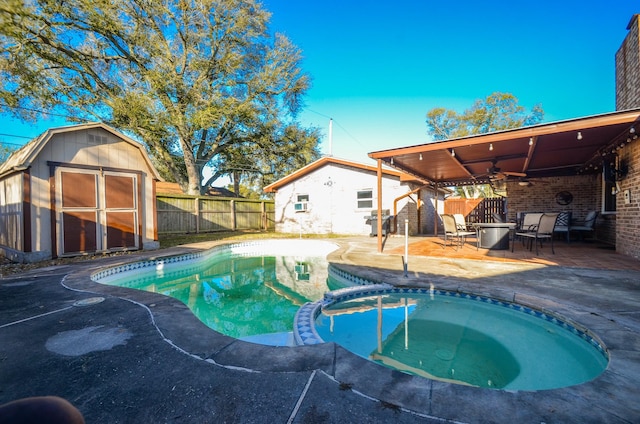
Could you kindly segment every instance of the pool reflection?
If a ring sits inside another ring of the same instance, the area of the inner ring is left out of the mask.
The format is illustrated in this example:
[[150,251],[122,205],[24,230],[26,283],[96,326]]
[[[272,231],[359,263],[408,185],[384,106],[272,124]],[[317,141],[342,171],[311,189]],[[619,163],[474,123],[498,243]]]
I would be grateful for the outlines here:
[[[381,351],[375,351],[370,354],[371,359],[400,370],[430,378],[482,387],[502,388],[515,379],[520,371],[520,367],[515,359],[501,343],[481,332],[450,323],[410,319],[384,340]],[[407,344],[404,333],[408,323],[409,330]]]
[[[346,344],[359,345],[358,353],[364,356],[367,351],[369,359],[398,370],[438,380],[481,387],[504,388],[520,374],[520,364],[504,345],[484,332],[455,323],[437,319],[438,314],[426,301],[385,296],[375,296],[339,303],[324,309],[321,320],[328,324],[321,332],[330,331],[330,340],[344,340]],[[346,322],[339,319],[344,315],[350,316]]]

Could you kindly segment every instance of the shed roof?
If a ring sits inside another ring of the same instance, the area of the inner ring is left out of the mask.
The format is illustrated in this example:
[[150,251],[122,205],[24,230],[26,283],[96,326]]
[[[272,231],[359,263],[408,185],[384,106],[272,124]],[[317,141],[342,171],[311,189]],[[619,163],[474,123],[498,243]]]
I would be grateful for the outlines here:
[[[331,156],[325,156],[299,169],[275,182],[264,187],[264,192],[277,192],[278,189],[320,168],[329,164],[335,164],[350,167],[358,170],[362,170],[377,173],[377,167],[343,159],[339,159]],[[405,176],[408,180],[414,180],[414,178],[403,173],[390,169],[382,169],[382,173],[388,175],[398,177],[404,180]]]
[[379,151],[368,153],[371,158],[377,159],[394,168],[440,186],[472,185],[491,182],[497,174],[521,177],[548,177],[600,173],[604,160],[613,157],[620,147],[636,140],[640,131],[640,108],[514,129],[443,141]]
[[6,161],[0,165],[0,177],[10,174],[17,171],[22,171],[28,169],[46,144],[50,141],[53,136],[57,134],[99,128],[109,132],[120,139],[138,149],[151,170],[154,179],[159,180],[163,180],[152,163],[143,145],[119,132],[113,128],[103,123],[98,122],[59,127],[49,129],[30,141],[18,150],[12,153]]

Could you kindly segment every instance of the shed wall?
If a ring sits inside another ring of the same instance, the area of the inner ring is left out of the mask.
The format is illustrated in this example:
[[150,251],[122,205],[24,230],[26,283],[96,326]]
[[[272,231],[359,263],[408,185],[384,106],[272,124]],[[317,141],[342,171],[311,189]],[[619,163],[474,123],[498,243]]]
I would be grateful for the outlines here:
[[109,132],[99,128],[86,130],[65,132],[53,135],[51,139],[42,149],[33,163],[31,169],[31,188],[32,244],[34,252],[45,252],[50,256],[52,252],[51,227],[51,203],[52,199],[49,181],[51,170],[48,162],[107,168],[113,168],[136,171],[142,171],[142,181],[143,192],[141,208],[145,224],[142,231],[143,248],[157,248],[157,243],[154,239],[154,229],[155,223],[153,183],[149,166],[137,148],[123,141]]
[[6,246],[12,249],[22,251],[24,247],[23,233],[24,229],[22,224],[23,210],[23,173],[17,173],[0,180],[0,245]]

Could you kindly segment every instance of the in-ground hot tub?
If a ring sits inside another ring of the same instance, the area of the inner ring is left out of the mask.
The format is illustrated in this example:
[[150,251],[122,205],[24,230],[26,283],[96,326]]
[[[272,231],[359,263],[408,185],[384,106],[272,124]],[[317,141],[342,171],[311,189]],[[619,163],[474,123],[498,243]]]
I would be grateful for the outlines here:
[[311,344],[332,341],[361,356],[389,367],[413,374],[444,381],[481,387],[511,390],[541,390],[571,386],[594,379],[604,371],[608,364],[608,354],[603,344],[590,332],[557,315],[513,303],[465,293],[437,290],[396,288],[385,284],[344,289],[329,293],[323,301],[305,305],[298,314],[297,338],[300,343]]

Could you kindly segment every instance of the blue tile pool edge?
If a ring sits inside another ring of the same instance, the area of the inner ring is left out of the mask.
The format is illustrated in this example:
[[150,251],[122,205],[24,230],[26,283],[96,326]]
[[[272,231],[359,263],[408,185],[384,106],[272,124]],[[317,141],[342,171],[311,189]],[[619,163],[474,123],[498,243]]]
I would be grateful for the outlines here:
[[[327,254],[326,252],[332,245],[335,250],[339,247],[334,243],[311,240],[283,239],[278,240],[268,240],[233,243],[219,245],[206,250],[191,253],[165,256],[156,258],[103,268],[91,274],[91,280],[99,283],[108,278],[125,272],[152,269],[159,269],[167,265],[176,264],[181,264],[186,265],[191,264],[208,259],[213,256],[221,254],[232,254],[235,256],[248,256],[273,255],[274,248],[280,249],[281,255],[283,251],[290,252],[296,252],[296,249],[290,246],[303,243],[309,246],[322,246],[322,249],[317,247],[318,254]],[[304,252],[309,256],[316,256],[316,252]]]
[[443,290],[432,288],[397,287],[386,283],[380,283],[369,281],[361,277],[351,275],[343,270],[338,269],[329,265],[329,275],[333,277],[339,277],[341,281],[348,281],[352,283],[351,287],[343,288],[326,293],[322,300],[307,303],[301,307],[295,317],[294,328],[295,343],[300,345],[325,343],[315,329],[315,321],[324,308],[341,301],[357,298],[385,294],[431,294],[461,298],[492,304],[528,314],[563,328],[585,340],[597,350],[608,362],[610,358],[608,350],[602,341],[589,330],[571,320],[549,311],[543,311],[519,304],[475,294],[457,291]]

